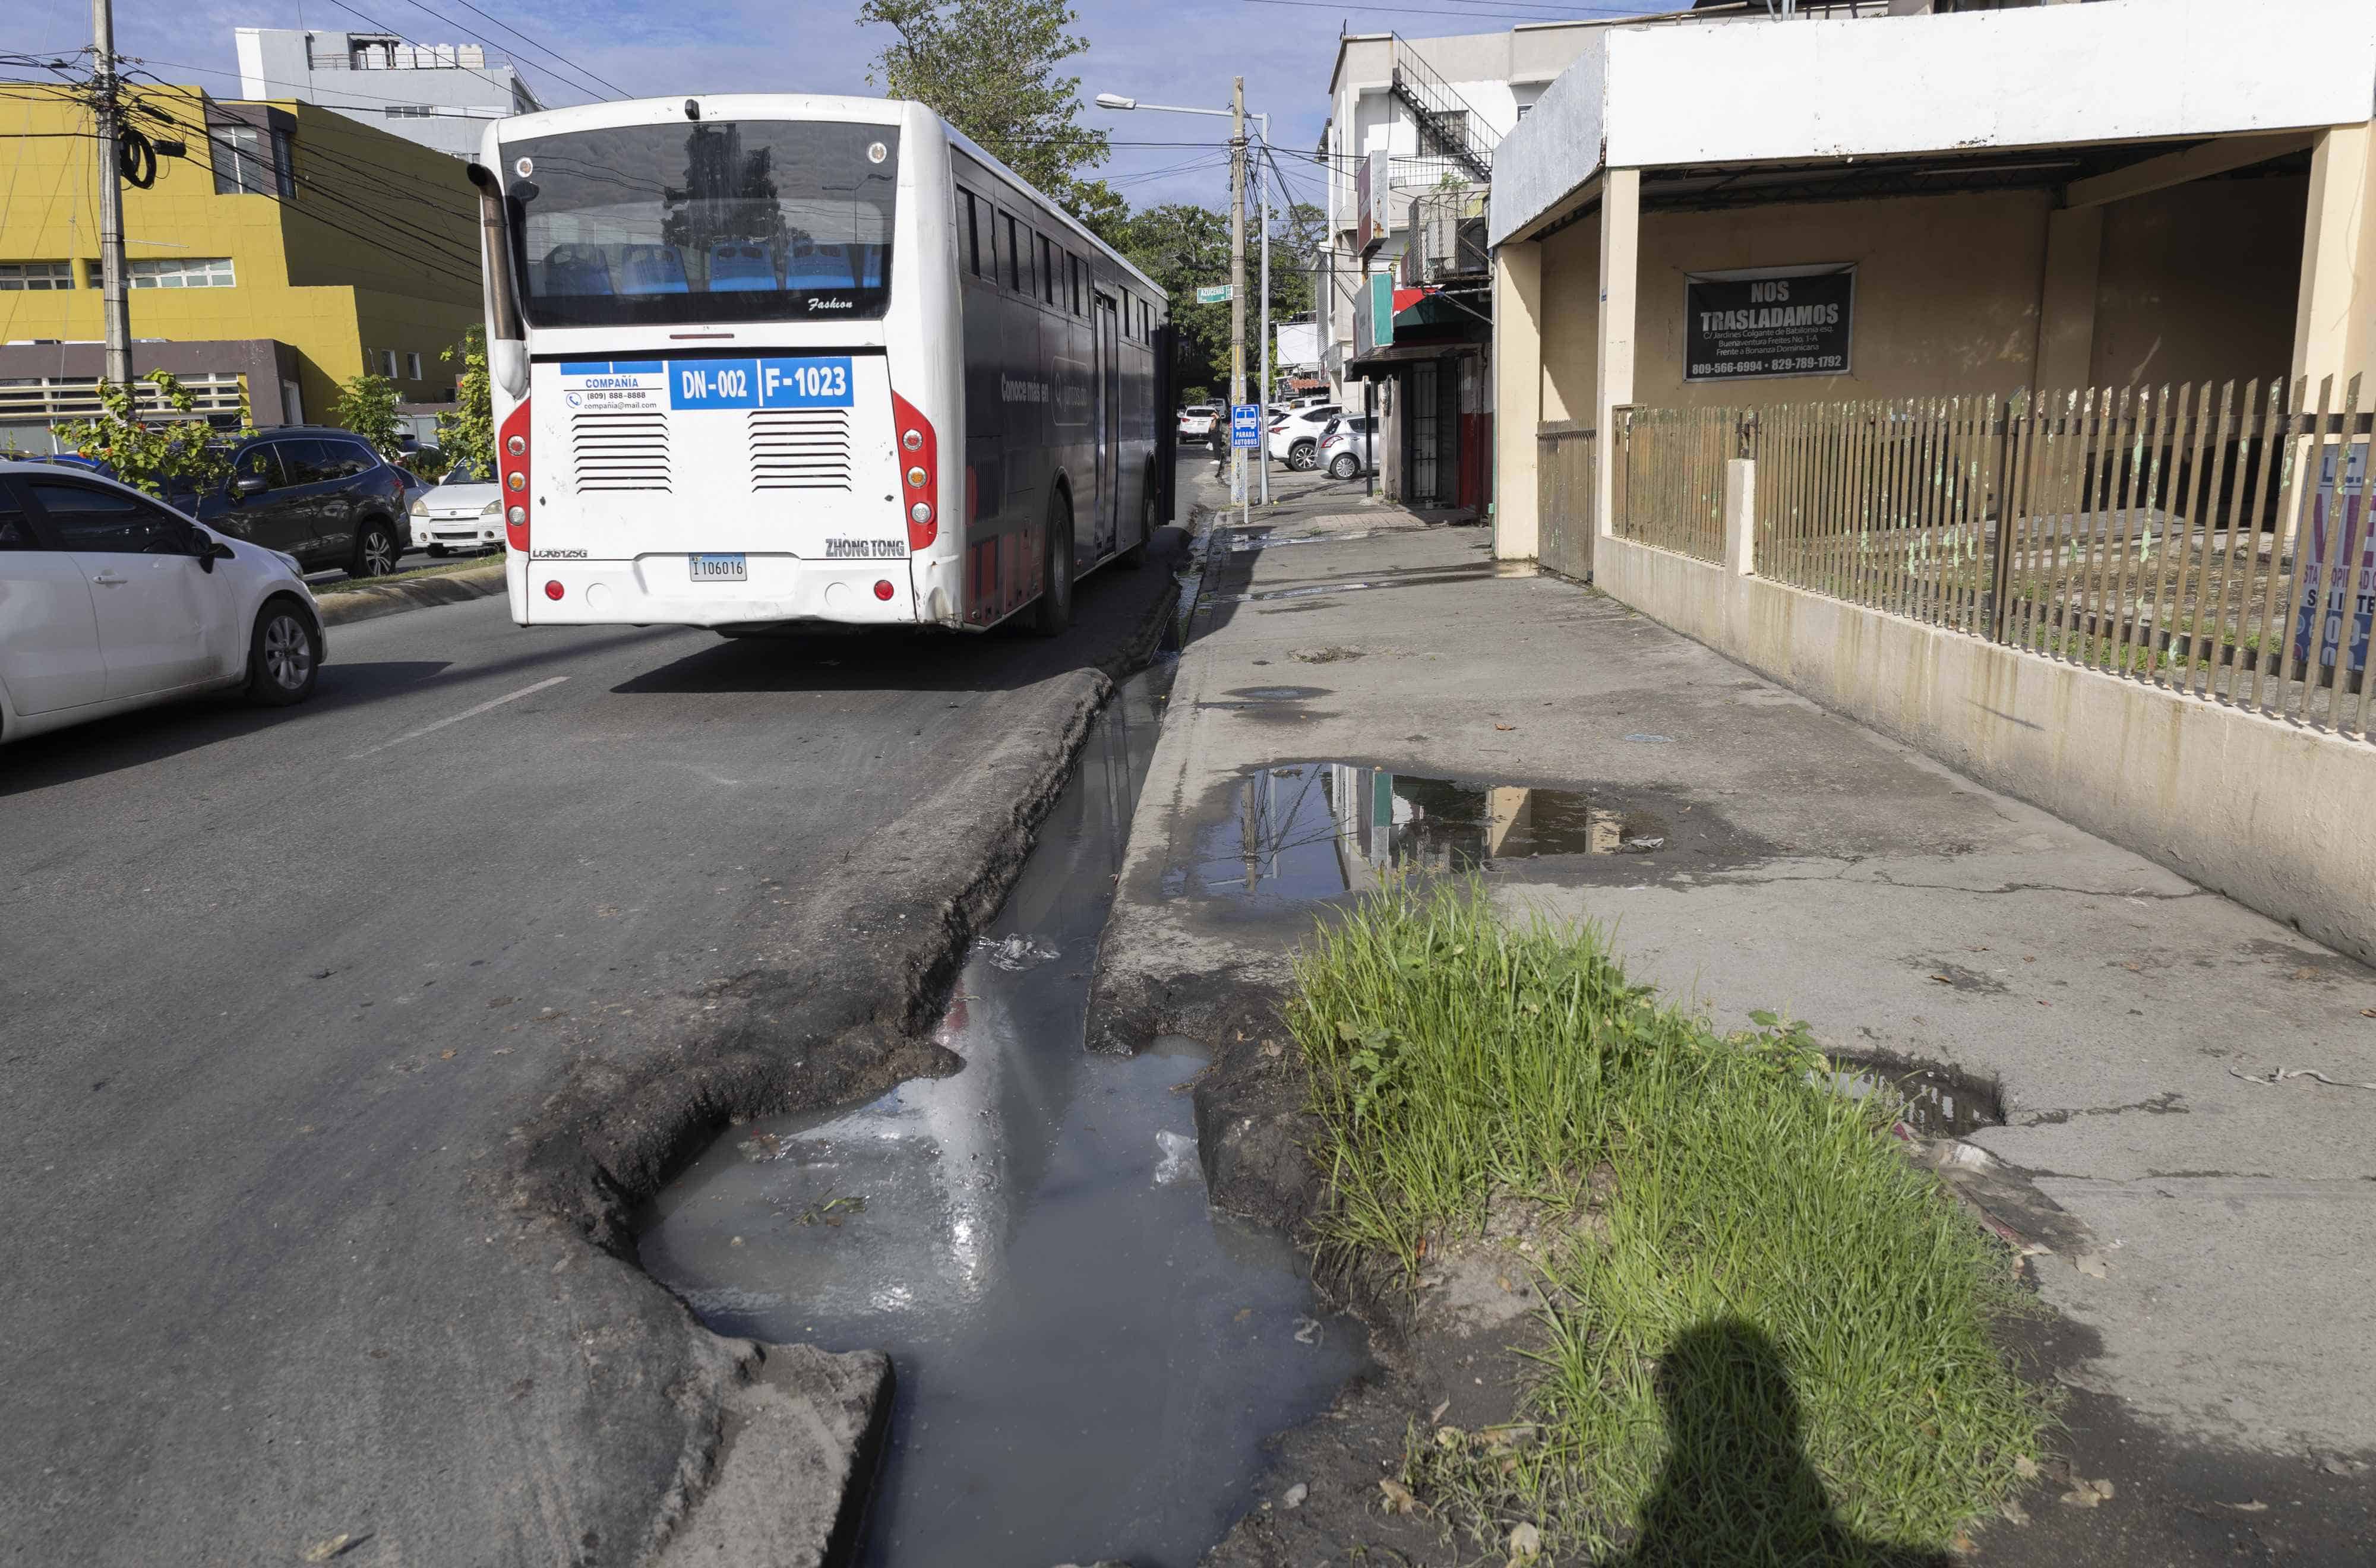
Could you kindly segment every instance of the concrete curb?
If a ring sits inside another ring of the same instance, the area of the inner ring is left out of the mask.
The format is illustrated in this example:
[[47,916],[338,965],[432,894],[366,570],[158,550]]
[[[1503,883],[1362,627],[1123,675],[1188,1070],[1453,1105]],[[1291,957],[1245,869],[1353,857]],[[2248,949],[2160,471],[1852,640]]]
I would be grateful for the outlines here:
[[500,557],[493,563],[450,573],[340,589],[315,597],[323,626],[327,627],[360,622],[425,606],[462,602],[505,592],[505,564]]

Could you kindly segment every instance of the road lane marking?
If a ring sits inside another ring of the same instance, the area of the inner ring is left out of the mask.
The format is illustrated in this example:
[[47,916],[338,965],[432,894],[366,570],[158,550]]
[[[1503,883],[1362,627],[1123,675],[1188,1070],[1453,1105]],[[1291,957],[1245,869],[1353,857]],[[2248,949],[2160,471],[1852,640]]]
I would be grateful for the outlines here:
[[564,683],[568,677],[555,676],[410,731],[389,741],[349,755],[349,760],[359,760],[417,738]]

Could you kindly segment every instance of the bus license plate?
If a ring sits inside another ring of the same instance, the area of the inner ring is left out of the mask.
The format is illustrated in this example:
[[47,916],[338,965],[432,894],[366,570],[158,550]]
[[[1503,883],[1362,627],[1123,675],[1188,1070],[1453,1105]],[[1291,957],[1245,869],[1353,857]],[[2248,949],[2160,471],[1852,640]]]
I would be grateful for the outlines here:
[[692,580],[746,581],[746,556],[742,553],[694,554],[689,558]]

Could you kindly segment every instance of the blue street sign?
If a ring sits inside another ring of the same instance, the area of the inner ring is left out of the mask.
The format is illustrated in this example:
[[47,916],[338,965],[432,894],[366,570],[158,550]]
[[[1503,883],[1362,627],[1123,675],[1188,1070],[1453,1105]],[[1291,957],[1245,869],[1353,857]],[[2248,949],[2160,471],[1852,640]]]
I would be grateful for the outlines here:
[[1260,444],[1260,408],[1256,405],[1233,405],[1231,411],[1231,446],[1238,448],[1256,448]]

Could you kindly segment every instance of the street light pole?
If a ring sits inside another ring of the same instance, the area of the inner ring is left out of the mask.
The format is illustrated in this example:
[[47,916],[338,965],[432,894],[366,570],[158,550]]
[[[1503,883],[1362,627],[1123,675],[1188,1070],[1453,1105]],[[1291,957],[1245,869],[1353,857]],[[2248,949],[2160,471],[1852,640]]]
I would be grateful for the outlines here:
[[117,144],[119,80],[113,42],[112,0],[91,0],[97,69],[94,112],[99,162],[98,185],[104,339],[104,379],[128,390],[132,380],[119,156]]
[[[1234,79],[1232,107],[1227,110],[1145,103],[1124,95],[1100,91],[1093,100],[1099,108],[1119,112],[1138,110],[1230,117],[1234,125],[1231,142],[1232,303],[1230,405],[1233,409],[1244,400],[1244,264],[1245,183],[1247,158],[1242,77]],[[1269,371],[1268,267],[1270,216],[1267,184],[1262,189],[1261,276],[1264,294],[1259,317],[1264,340],[1260,382],[1263,402],[1258,422],[1258,456],[1264,505],[1268,505],[1267,434],[1270,380]],[[1247,517],[1249,489],[1243,471],[1244,449],[1232,446],[1232,499]],[[1255,114],[1266,155],[1269,148],[1267,114]]]

